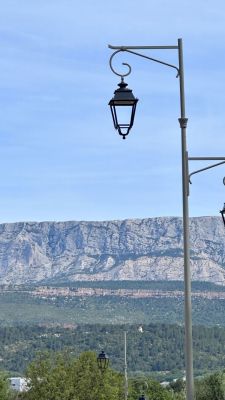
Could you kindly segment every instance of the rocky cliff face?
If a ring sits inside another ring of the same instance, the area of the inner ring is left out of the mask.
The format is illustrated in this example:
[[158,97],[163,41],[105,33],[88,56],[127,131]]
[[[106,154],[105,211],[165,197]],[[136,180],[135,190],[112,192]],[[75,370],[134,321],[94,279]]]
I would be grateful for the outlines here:
[[[182,219],[173,217],[157,218],[102,222],[33,222],[6,224],[0,224],[0,283],[9,283],[16,284],[36,282],[46,279],[65,280],[183,280],[183,253],[182,230]],[[191,264],[193,280],[200,280],[209,281],[220,284],[225,284],[225,230],[219,217],[200,217],[191,219],[190,223],[191,239]]]

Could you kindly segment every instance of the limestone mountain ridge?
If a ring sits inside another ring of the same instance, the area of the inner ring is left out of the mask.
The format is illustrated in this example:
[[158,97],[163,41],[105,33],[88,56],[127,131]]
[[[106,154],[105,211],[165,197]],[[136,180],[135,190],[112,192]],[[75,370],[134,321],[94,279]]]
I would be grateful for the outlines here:
[[[57,281],[95,280],[183,280],[183,244],[182,219],[178,217],[156,217],[158,218],[130,219],[119,221],[101,221],[97,222],[81,221],[53,222],[24,222],[0,224],[0,284],[22,284]],[[225,230],[220,217],[196,217],[190,219],[191,251],[191,271],[193,280],[204,281],[225,285]]]

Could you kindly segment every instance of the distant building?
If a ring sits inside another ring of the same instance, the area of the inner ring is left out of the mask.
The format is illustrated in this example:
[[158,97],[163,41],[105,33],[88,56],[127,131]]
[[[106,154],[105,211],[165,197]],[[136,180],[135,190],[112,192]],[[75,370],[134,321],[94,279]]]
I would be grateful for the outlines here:
[[11,389],[12,389],[19,392],[24,392],[28,390],[27,383],[27,379],[20,377],[11,377],[13,378],[9,378],[10,384]]
[[170,382],[168,381],[164,381],[160,383],[161,386],[165,388],[169,386],[170,384]]

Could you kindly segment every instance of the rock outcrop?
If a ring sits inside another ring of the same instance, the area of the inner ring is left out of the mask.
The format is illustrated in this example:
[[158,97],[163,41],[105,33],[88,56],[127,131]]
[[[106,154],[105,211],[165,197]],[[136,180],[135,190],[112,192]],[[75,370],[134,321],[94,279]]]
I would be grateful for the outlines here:
[[[48,281],[101,280],[183,280],[183,252],[182,219],[175,217],[156,218],[101,222],[31,222],[4,224],[0,224],[0,283],[18,284],[39,282],[44,280]],[[220,217],[199,217],[190,219],[191,245],[191,267],[193,280],[209,281],[220,284],[225,284],[225,231]]]

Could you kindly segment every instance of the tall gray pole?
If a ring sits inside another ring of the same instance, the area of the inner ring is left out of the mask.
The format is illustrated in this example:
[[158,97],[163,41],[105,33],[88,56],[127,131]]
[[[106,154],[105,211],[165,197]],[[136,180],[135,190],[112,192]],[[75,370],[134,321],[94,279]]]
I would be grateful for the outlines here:
[[125,400],[127,400],[128,396],[128,385],[127,368],[127,333],[128,332],[124,331],[124,396]]
[[179,65],[180,97],[180,104],[181,116],[179,119],[181,130],[182,164],[182,181],[183,203],[183,236],[184,258],[184,287],[185,309],[185,353],[186,375],[186,394],[187,400],[194,400],[194,388],[193,365],[193,353],[192,330],[192,318],[191,295],[191,282],[190,259],[190,244],[189,221],[189,206],[188,202],[189,190],[188,158],[186,136],[187,119],[185,115],[185,105],[184,82],[183,54],[182,39],[178,39]]

